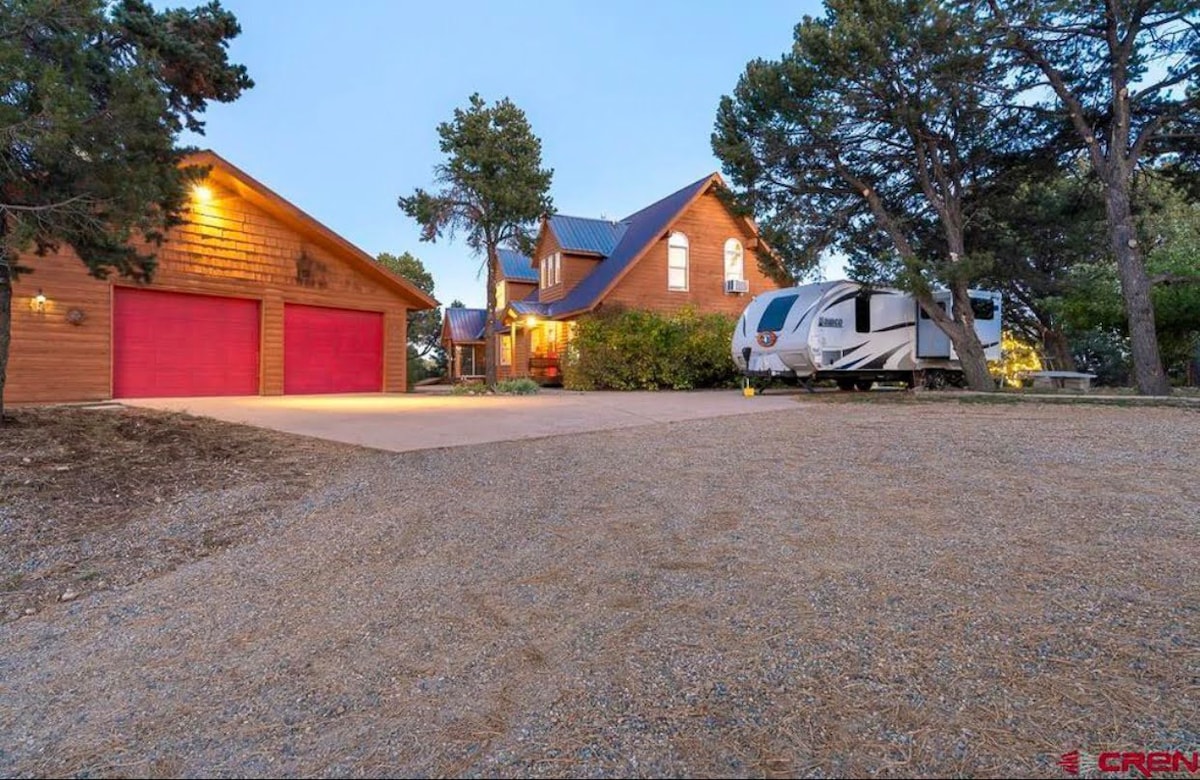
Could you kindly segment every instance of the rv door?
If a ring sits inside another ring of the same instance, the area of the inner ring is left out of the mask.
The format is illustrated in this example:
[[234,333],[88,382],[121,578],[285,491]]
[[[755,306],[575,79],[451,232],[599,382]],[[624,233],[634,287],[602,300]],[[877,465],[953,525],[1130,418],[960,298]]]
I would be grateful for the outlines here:
[[1001,314],[1001,294],[983,291],[972,291],[970,295],[976,333],[985,352],[985,357],[989,360],[1001,360],[1001,341],[1002,337]]
[[[916,354],[918,359],[949,359],[951,354],[951,342],[949,337],[921,307],[914,299],[914,304],[917,309],[917,337]],[[934,299],[937,306],[944,312],[948,311],[950,296],[949,291],[934,293]]]

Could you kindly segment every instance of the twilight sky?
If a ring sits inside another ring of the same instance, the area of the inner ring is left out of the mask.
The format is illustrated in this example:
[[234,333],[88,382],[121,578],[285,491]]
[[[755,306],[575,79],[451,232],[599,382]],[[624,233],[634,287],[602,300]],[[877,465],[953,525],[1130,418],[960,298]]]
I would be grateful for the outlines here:
[[[440,160],[435,127],[477,91],[490,102],[506,95],[525,111],[543,146],[543,164],[555,169],[551,192],[558,212],[577,216],[620,218],[719,168],[708,143],[719,97],[732,91],[748,60],[777,57],[790,46],[792,28],[804,14],[819,14],[820,2],[655,0],[459,2],[414,2],[410,0],[221,0],[238,18],[244,31],[231,47],[232,60],[246,65],[257,86],[233,104],[210,107],[205,138],[185,137],[183,142],[211,148],[370,254],[410,251],[422,259],[436,280],[435,296],[445,304],[456,297],[475,307],[485,304],[479,262],[461,240],[421,243],[416,225],[396,207],[396,197],[432,183],[433,166]],[[160,5],[194,4],[200,0],[174,0]]]

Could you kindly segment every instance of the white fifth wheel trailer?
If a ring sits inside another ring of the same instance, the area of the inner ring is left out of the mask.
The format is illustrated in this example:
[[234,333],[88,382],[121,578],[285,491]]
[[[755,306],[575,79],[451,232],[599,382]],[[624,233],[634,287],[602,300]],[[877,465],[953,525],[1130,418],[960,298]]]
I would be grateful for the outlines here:
[[[750,302],[737,323],[732,344],[732,357],[746,376],[795,378],[807,382],[831,378],[843,389],[868,389],[874,381],[895,381],[935,388],[949,384],[962,385],[962,369],[950,339],[920,308],[912,294],[890,288],[868,287],[852,281],[834,281],[799,286],[760,294]],[[1001,296],[995,292],[972,290],[970,295],[976,330],[989,360],[1000,359],[1001,323]],[[949,314],[954,313],[950,291],[935,292],[934,302]]]

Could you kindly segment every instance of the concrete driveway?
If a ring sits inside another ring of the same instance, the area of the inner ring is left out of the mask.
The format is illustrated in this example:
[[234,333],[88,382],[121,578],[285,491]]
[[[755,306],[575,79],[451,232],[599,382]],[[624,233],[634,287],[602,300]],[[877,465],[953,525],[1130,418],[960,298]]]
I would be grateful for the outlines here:
[[544,390],[533,396],[454,396],[447,393],[373,394],[302,396],[142,399],[122,401],[127,405],[181,412],[396,452],[571,434],[741,414],[792,411],[799,409],[793,396],[781,394],[744,398],[739,390],[683,392],[575,392]]

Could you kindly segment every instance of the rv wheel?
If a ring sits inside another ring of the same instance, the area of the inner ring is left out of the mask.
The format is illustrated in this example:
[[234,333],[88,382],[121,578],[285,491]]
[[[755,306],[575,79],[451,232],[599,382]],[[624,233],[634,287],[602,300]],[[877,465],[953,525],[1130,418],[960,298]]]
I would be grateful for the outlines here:
[[946,385],[946,379],[945,372],[937,370],[926,371],[925,382],[926,389],[937,390],[943,389]]
[[863,392],[869,391],[872,387],[874,383],[873,380],[860,380],[855,382],[854,386],[856,390]]
[[835,381],[840,391],[853,391],[856,386],[856,382],[851,379],[839,379]]

